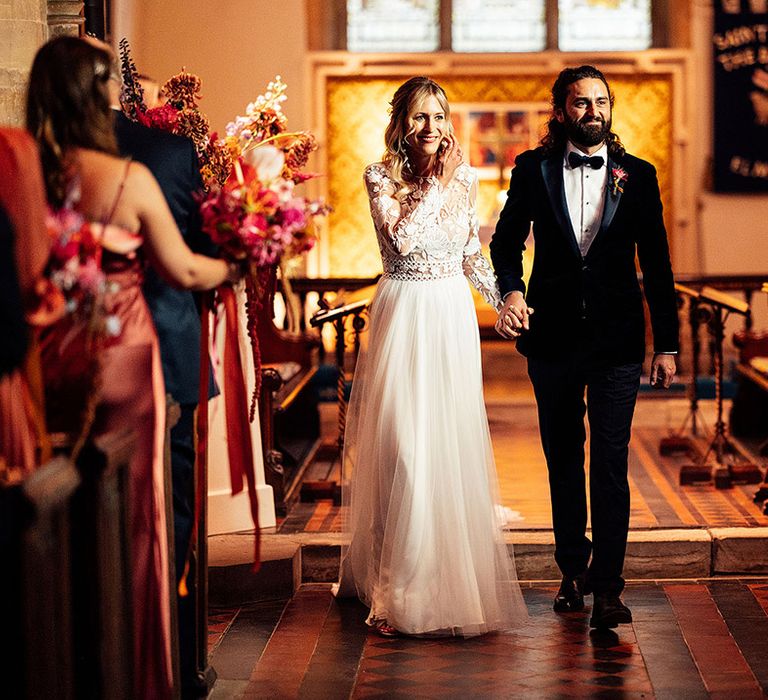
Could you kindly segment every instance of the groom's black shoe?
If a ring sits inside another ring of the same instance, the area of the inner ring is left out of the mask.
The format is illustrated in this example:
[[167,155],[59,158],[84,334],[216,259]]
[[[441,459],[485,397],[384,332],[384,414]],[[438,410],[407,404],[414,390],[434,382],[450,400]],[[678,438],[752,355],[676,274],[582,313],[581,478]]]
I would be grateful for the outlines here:
[[617,627],[620,624],[628,624],[632,622],[632,615],[630,609],[625,605],[617,595],[595,594],[592,615],[590,621],[590,627],[601,629],[608,629]]
[[557,612],[574,612],[584,610],[584,575],[573,577],[563,576],[558,592],[554,600],[553,609]]

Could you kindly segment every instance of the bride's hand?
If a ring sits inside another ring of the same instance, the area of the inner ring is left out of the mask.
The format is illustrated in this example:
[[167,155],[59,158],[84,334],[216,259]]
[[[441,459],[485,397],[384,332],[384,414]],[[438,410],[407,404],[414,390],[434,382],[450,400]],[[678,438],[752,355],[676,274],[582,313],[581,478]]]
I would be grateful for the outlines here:
[[518,291],[514,291],[506,296],[503,306],[499,313],[498,319],[495,325],[495,330],[503,337],[510,339],[516,339],[525,330],[529,330],[529,317],[533,314],[534,309],[528,306],[522,293]]
[[453,177],[458,166],[462,163],[463,155],[461,148],[453,134],[446,134],[444,138],[445,145],[438,154],[438,170],[439,174],[438,178],[443,187],[447,186]]

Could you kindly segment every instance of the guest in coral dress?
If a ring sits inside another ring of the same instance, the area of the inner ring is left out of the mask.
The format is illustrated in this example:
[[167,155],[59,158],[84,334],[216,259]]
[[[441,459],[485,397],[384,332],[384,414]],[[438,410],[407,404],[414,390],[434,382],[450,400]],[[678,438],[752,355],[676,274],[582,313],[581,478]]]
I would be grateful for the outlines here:
[[[16,279],[17,309],[24,316],[22,328],[8,329],[3,342],[7,348],[13,343],[14,362],[9,362],[0,381],[0,469],[5,480],[20,479],[33,470],[47,455],[43,447],[45,430],[40,421],[39,399],[28,353],[34,353],[34,346],[27,334],[26,323],[33,317],[50,316],[50,311],[40,306],[42,275],[49,254],[50,244],[45,227],[45,192],[36,143],[25,131],[0,127],[0,204],[7,216],[5,222],[11,237],[3,242],[12,252],[10,256],[4,256],[4,262],[13,265]],[[10,304],[11,276],[3,272],[3,304]]]
[[[164,698],[172,696],[168,570],[163,478],[165,394],[156,333],[141,290],[145,259],[172,285],[202,291],[239,278],[237,267],[191,252],[184,242],[157,183],[145,166],[118,158],[108,91],[108,81],[118,78],[109,52],[74,37],[58,37],[45,44],[38,52],[31,70],[27,109],[27,127],[39,143],[49,204],[64,222],[79,214],[85,222],[79,233],[82,240],[95,240],[98,245],[93,256],[106,278],[102,301],[96,293],[91,322],[100,315],[99,335],[94,346],[98,351],[96,368],[67,352],[67,339],[77,336],[77,321],[71,317],[51,328],[42,340],[49,427],[70,432],[81,431],[90,411],[67,411],[61,397],[71,400],[72,390],[85,385],[92,412],[92,436],[130,427],[136,438],[130,468],[135,694],[136,698]],[[82,418],[78,427],[66,422],[73,414]]]

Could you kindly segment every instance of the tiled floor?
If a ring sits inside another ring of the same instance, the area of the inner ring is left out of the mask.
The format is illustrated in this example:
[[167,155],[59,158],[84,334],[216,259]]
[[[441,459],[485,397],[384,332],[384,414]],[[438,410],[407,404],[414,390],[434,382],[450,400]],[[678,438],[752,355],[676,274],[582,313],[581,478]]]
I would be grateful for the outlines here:
[[[560,616],[550,609],[556,586],[550,582],[522,583],[531,619],[520,630],[470,639],[384,639],[370,632],[364,623],[366,610],[359,602],[334,600],[326,585],[303,585],[291,600],[261,602],[234,609],[210,611],[210,659],[219,676],[212,694],[213,699],[246,698],[288,699],[396,698],[725,698],[735,700],[765,697],[768,693],[768,578],[630,582],[623,597],[633,611],[634,622],[610,632],[589,631],[588,612]],[[709,485],[679,487],[678,476],[686,457],[660,457],[657,441],[682,426],[689,406],[680,393],[670,400],[641,399],[636,412],[630,456],[632,499],[631,527],[637,529],[768,525],[768,519],[751,499],[755,486],[740,486],[724,491]],[[523,361],[500,344],[484,344],[485,391],[503,504],[521,515],[509,528],[537,530],[551,529],[546,470],[539,442],[535,408]],[[279,533],[340,531],[342,511],[329,500],[295,505],[280,524]],[[338,464],[317,465],[309,479],[339,478]],[[325,435],[335,434],[334,408],[324,407]],[[703,415],[712,425],[713,402],[703,402]]]
[[[630,448],[629,473],[632,502],[630,528],[637,529],[706,527],[743,527],[768,525],[768,518],[752,500],[755,485],[737,485],[730,489],[716,489],[711,483],[680,487],[679,482],[680,467],[692,461],[684,455],[661,456],[658,449],[660,439],[669,434],[675,418],[683,419],[688,406],[684,399],[662,400],[641,399],[638,405]],[[532,530],[551,529],[551,516],[545,460],[539,442],[535,406],[530,400],[512,404],[489,404],[488,414],[496,462],[502,504],[521,515],[519,519],[509,523],[508,528]],[[341,531],[341,512],[329,500],[316,503],[296,503],[278,527],[280,533]],[[337,464],[328,466],[321,476],[340,480]],[[711,414],[712,406],[704,406],[704,411]],[[762,466],[766,458],[757,458],[757,463]]]
[[[661,438],[680,432],[689,415],[689,403],[683,394],[660,394],[656,392],[642,392],[635,413],[630,451],[629,471],[632,500],[630,527],[636,529],[704,527],[744,527],[768,524],[768,518],[751,499],[757,487],[750,485],[738,485],[731,489],[720,490],[709,484],[680,487],[679,482],[680,467],[692,461],[685,455],[661,456],[658,449]],[[484,390],[498,476],[502,504],[520,514],[520,518],[509,524],[510,529],[536,530],[552,528],[546,467],[540,443],[534,397],[526,372],[526,362],[507,343],[483,342]],[[341,511],[327,500],[316,504],[296,504],[278,527],[279,533],[341,531]],[[341,482],[339,466],[338,462],[317,464],[309,472],[308,479],[330,479]],[[326,404],[323,408],[323,431],[328,437],[336,435],[336,405]],[[710,431],[714,423],[714,400],[701,400],[699,422]],[[708,441],[700,429],[697,444],[705,450]],[[765,470],[767,459],[755,456],[754,461]]]
[[358,602],[334,600],[327,589],[304,587],[289,601],[262,603],[212,614],[211,661],[219,676],[211,698],[298,698],[332,700],[340,698],[542,698],[588,697],[599,698],[761,698],[768,692],[768,579],[629,583],[623,598],[633,610],[634,622],[609,632],[589,631],[588,611],[560,616],[551,610],[554,585],[523,584],[530,617],[527,625],[515,631],[468,639],[384,639],[370,632],[364,624],[365,610]]

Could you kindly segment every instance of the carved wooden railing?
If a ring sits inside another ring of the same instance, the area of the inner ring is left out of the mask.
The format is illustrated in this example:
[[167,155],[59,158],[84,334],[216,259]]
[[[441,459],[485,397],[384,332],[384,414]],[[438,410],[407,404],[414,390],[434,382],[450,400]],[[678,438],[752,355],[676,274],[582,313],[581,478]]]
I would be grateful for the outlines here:
[[[664,454],[687,452],[692,458],[692,464],[683,465],[680,472],[680,484],[712,481],[717,487],[728,488],[734,482],[757,483],[763,478],[760,468],[740,446],[730,439],[723,414],[723,393],[725,369],[726,319],[733,314],[741,316],[743,320],[742,338],[750,338],[753,322],[751,306],[754,294],[763,288],[765,276],[681,276],[676,277],[676,288],[681,316],[681,351],[686,352],[685,338],[689,343],[690,365],[689,400],[690,409],[683,425],[677,433],[661,440],[660,451]],[[703,435],[699,412],[700,391],[699,380],[703,374],[714,375],[714,396],[717,415],[713,433],[706,452],[699,453],[699,445],[683,434],[690,422],[690,434],[695,438]],[[709,351],[709,371],[702,371],[702,347]],[[708,331],[708,342],[703,346],[701,340],[702,327]]]
[[[765,277],[752,275],[675,275],[679,312],[681,323],[681,349],[677,370],[691,376],[691,389],[689,393],[691,405],[692,435],[698,435],[700,426],[697,421],[699,396],[697,379],[703,375],[714,376],[717,362],[718,345],[712,322],[713,317],[706,305],[701,306],[697,295],[703,288],[708,287],[741,297],[750,308],[755,293],[761,290]],[[743,330],[749,332],[753,325],[753,317],[751,313],[744,313],[742,317]],[[707,329],[708,335],[706,342],[702,343],[702,329]]]
[[337,372],[337,390],[338,412],[337,434],[335,444],[338,452],[342,452],[344,433],[346,422],[346,385],[347,381],[346,362],[347,349],[350,344],[355,360],[360,348],[360,336],[367,326],[368,310],[374,291],[372,286],[359,287],[355,293],[342,298],[343,302],[335,306],[326,303],[311,317],[311,326],[320,329],[327,324],[331,324],[335,334],[335,361]]
[[[279,328],[274,321],[274,298],[277,293],[284,294],[274,267],[265,283],[266,296],[263,305],[259,308],[257,326],[262,364],[259,415],[266,484],[272,486],[276,512],[285,516],[289,505],[297,495],[305,472],[315,457],[319,446],[320,422],[314,380],[319,360],[324,354],[319,335],[307,328],[306,319],[309,292],[326,293],[332,286],[302,284],[302,280],[297,280],[301,323],[298,333],[290,333],[284,328]],[[284,297],[286,307],[293,302]]]
[[[291,279],[291,288],[298,297],[299,303],[301,329],[305,330],[312,315],[319,308],[323,308],[323,299],[339,293],[354,292],[375,283],[379,277],[359,278],[314,278],[300,277]],[[698,291],[706,286],[740,296],[746,303],[751,305],[755,294],[760,292],[766,276],[752,275],[701,275],[682,274],[674,276],[677,282]],[[687,344],[684,348],[683,359],[686,365],[695,351],[701,360],[702,346],[700,338],[701,327],[693,328],[690,323],[687,303],[680,295],[681,326],[684,330],[683,339]],[[710,341],[705,348],[707,355],[701,367],[707,367],[710,375],[714,373],[715,351],[714,344]],[[746,315],[743,320],[744,330],[751,330],[753,323],[752,315]],[[313,302],[314,294],[319,298],[320,302]],[[282,293],[281,287],[278,282],[277,292]],[[321,361],[325,351],[321,348]]]
[[[299,326],[302,331],[306,331],[308,327],[313,326],[311,319],[314,313],[320,309],[329,308],[339,303],[331,300],[337,297],[342,298],[346,295],[355,293],[362,288],[370,287],[379,279],[377,277],[355,278],[334,277],[330,278],[317,278],[299,277],[290,279],[290,287],[298,302],[299,314]],[[321,346],[319,350],[319,359],[321,363],[325,361],[325,348]],[[277,291],[285,299],[282,285],[278,282]],[[287,324],[287,316],[283,324]]]

